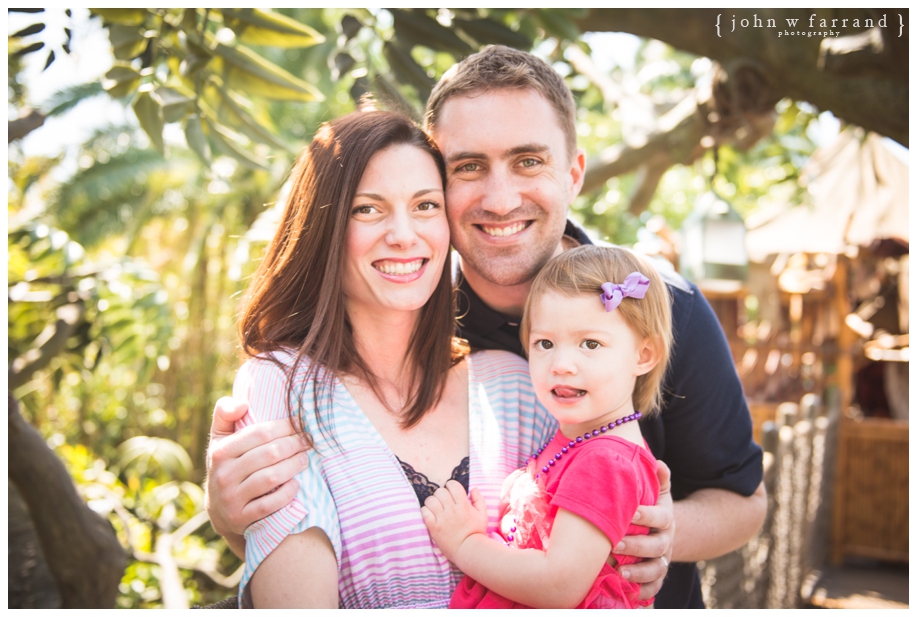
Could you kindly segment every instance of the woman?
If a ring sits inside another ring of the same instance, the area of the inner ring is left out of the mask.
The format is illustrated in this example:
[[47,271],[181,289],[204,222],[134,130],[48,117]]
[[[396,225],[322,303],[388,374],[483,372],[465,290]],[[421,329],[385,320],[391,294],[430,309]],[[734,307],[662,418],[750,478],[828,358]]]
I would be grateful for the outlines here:
[[237,375],[234,397],[248,402],[250,410],[243,424],[290,416],[311,445],[309,468],[299,475],[300,493],[293,503],[246,530],[246,568],[241,587],[242,606],[268,607],[423,608],[446,607],[460,576],[431,542],[419,510],[424,498],[451,478],[478,489],[491,505],[490,524],[495,529],[501,482],[557,427],[536,403],[525,362],[508,352],[488,351],[466,356],[455,340],[448,228],[444,210],[444,168],[442,158],[425,134],[404,117],[386,112],[354,113],[323,126],[293,170],[293,185],[284,217],[245,297],[240,328],[247,360]]

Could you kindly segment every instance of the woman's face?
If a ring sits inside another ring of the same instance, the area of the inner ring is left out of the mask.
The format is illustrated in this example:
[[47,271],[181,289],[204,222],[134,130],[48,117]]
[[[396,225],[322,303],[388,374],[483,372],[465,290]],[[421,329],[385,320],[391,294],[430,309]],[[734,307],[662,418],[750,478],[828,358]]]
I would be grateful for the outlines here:
[[378,313],[384,310],[417,311],[428,301],[439,281],[450,244],[448,223],[445,215],[443,185],[439,171],[432,157],[422,149],[409,145],[397,145],[377,152],[370,160],[357,188],[346,233],[345,259],[343,286],[348,312],[365,311]]

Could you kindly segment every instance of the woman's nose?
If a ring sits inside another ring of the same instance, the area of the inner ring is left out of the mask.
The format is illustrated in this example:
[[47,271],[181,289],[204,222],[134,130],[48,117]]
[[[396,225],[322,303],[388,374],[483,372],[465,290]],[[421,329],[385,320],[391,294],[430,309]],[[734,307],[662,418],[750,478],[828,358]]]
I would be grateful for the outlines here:
[[408,213],[399,211],[394,213],[390,218],[390,225],[386,236],[386,240],[388,244],[402,248],[407,248],[413,245],[417,240],[417,233],[415,227],[415,222]]

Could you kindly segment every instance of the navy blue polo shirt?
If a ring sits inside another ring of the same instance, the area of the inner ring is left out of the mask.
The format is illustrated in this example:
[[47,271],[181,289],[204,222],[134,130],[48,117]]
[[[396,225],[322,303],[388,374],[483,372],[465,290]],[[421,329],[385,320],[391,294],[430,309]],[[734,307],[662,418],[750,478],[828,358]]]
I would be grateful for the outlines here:
[[[746,496],[753,495],[763,478],[762,449],[752,440],[752,421],[724,333],[712,309],[697,287],[676,274],[660,271],[672,295],[674,344],[663,386],[663,405],[660,413],[640,421],[642,433],[655,457],[670,467],[673,500],[682,499],[701,488],[721,488]],[[525,357],[519,335],[519,318],[505,316],[487,306],[459,273],[458,299],[459,335],[468,340],[473,349],[503,349]],[[704,608],[697,569],[694,563],[672,563],[655,603],[656,608]],[[593,243],[582,229],[568,220],[565,234],[583,244]]]

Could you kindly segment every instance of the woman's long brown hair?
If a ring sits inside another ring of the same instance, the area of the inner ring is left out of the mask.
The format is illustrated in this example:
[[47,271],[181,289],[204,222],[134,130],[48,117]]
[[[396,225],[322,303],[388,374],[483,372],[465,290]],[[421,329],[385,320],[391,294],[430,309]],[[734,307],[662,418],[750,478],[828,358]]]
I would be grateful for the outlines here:
[[[366,382],[384,405],[388,406],[375,377],[357,351],[350,321],[346,315],[343,287],[345,236],[357,187],[373,154],[390,147],[403,144],[415,146],[431,154],[445,183],[445,171],[442,156],[427,136],[409,118],[386,111],[355,112],[323,125],[293,168],[291,192],[280,225],[243,299],[239,327],[244,353],[248,356],[262,355],[285,367],[272,354],[282,349],[297,349],[296,361],[287,373],[287,399],[292,418],[298,419],[298,429],[312,446],[305,422],[302,394],[295,395],[294,377],[301,362],[309,362],[305,378],[314,382],[314,413],[320,432],[333,435],[333,419],[330,414],[334,375],[351,374]],[[429,301],[422,308],[408,347],[408,365],[413,367],[404,409],[389,409],[400,414],[403,428],[411,428],[439,402],[453,359],[454,310],[450,256],[447,252],[442,275]]]

